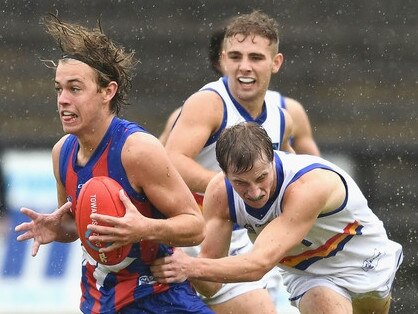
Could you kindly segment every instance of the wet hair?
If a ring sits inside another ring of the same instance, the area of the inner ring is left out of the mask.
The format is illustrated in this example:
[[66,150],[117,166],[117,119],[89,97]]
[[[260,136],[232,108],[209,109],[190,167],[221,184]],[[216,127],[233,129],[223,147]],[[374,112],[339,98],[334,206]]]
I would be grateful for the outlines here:
[[222,76],[224,74],[219,70],[220,64],[220,56],[222,52],[223,43],[225,35],[226,29],[225,25],[217,29],[212,33],[210,37],[209,48],[208,54],[210,63],[212,68],[216,73],[217,74]]
[[264,128],[258,124],[253,122],[242,122],[226,129],[222,132],[216,144],[216,157],[220,167],[224,173],[242,173],[251,170],[256,160],[261,159],[267,162],[272,162],[274,154],[271,140]]
[[48,34],[52,36],[57,43],[62,53],[61,61],[68,59],[75,59],[87,64],[97,72],[97,81],[99,89],[107,87],[111,81],[115,81],[118,85],[117,91],[111,102],[110,111],[118,115],[123,105],[127,105],[127,95],[132,85],[132,75],[136,62],[134,58],[134,52],[125,52],[124,48],[113,41],[103,33],[99,20],[97,26],[90,30],[78,24],[67,23],[62,21],[54,14],[49,14],[42,19],[42,22],[45,27]]
[[225,40],[236,36],[237,35],[244,35],[243,41],[249,36],[254,36],[258,35],[269,40],[271,46],[275,44],[278,52],[279,38],[278,23],[263,12],[256,10],[252,12],[253,13],[240,15],[233,19],[229,24],[226,29],[225,36]]

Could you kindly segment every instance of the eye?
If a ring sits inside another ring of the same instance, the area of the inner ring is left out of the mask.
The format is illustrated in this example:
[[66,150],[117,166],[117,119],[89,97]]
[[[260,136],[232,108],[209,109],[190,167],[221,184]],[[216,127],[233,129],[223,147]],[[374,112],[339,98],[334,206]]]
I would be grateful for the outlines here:
[[246,182],[240,181],[233,181],[233,185],[238,188],[240,187],[244,187],[246,184]]
[[55,91],[57,94],[61,94],[62,90],[62,88],[58,86],[55,86]]
[[265,174],[263,174],[257,178],[257,182],[261,182],[265,180],[267,175]]
[[228,54],[228,58],[232,60],[237,60],[241,59],[241,55],[240,54],[232,53],[230,54]]
[[255,55],[251,57],[252,60],[257,61],[264,60],[264,56],[260,55]]

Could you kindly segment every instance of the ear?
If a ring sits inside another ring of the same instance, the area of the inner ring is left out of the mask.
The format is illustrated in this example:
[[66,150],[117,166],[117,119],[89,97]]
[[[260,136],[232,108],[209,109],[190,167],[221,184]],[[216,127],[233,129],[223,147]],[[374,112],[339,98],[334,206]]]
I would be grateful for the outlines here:
[[273,61],[272,72],[274,74],[278,72],[284,60],[284,58],[283,54],[279,53],[278,53],[273,57]]
[[225,50],[222,50],[221,54],[220,55],[219,61],[219,65],[221,72],[225,74],[227,69],[225,63],[226,65],[226,54]]
[[118,85],[115,81],[111,81],[106,87],[102,89],[103,93],[104,99],[106,102],[110,102],[112,100],[116,93],[118,89]]

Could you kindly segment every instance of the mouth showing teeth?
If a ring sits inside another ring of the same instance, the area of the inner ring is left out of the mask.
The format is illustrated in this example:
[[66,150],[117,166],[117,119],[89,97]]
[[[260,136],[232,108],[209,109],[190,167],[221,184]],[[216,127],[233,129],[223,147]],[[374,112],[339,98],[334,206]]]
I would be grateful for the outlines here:
[[241,77],[237,79],[242,83],[247,84],[254,83],[255,81],[255,79],[247,77]]
[[76,117],[76,115],[72,113],[67,111],[63,111],[62,114],[62,116],[66,117],[70,117],[71,116]]

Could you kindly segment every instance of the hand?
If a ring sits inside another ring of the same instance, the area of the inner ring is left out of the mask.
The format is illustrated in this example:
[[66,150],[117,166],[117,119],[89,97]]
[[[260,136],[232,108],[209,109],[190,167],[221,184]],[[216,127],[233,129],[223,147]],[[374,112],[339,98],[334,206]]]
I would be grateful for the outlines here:
[[132,243],[139,242],[144,239],[148,229],[149,223],[146,222],[150,219],[141,214],[131,201],[124,191],[120,189],[119,196],[127,211],[123,217],[117,217],[95,213],[90,216],[92,220],[96,220],[100,224],[105,224],[106,226],[95,224],[88,224],[87,229],[92,231],[92,234],[97,234],[89,236],[89,240],[93,242],[99,242],[112,243],[111,245],[100,249],[100,252],[109,252],[118,248]]
[[17,237],[17,241],[23,241],[31,239],[35,239],[32,248],[32,256],[36,256],[37,253],[41,244],[46,244],[52,242],[57,239],[62,230],[61,226],[64,214],[68,213],[71,207],[71,202],[67,202],[51,214],[40,214],[28,208],[21,208],[21,212],[30,218],[31,222],[25,222],[15,227],[15,232],[25,232]]
[[179,248],[175,248],[172,255],[166,256],[155,260],[150,268],[156,280],[161,283],[178,283],[183,282],[188,279],[188,278],[185,266],[186,265],[191,263],[193,258],[189,256]]

